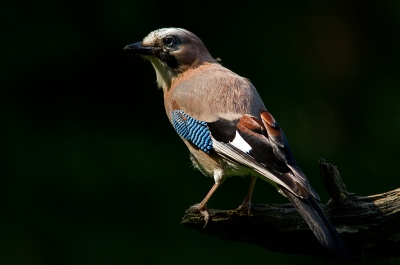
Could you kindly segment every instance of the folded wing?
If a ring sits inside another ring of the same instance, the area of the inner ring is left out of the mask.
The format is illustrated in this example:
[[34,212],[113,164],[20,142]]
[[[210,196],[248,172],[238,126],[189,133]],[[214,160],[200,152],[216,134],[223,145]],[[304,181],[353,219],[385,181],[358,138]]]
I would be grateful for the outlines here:
[[288,142],[282,130],[271,114],[265,110],[260,110],[260,114],[259,118],[249,115],[244,115],[239,119],[231,121],[221,118],[214,122],[208,123],[208,127],[211,133],[213,141],[213,149],[221,155],[237,163],[244,165],[253,169],[265,177],[288,190],[294,194],[302,198],[308,198],[309,193],[318,200],[318,195],[310,185],[306,177],[297,164],[293,156]]

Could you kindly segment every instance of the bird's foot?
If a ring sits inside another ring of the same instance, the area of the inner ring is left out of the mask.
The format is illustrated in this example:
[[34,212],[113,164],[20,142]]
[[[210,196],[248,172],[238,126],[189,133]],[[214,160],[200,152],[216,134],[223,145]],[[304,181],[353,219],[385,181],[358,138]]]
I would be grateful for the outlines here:
[[205,205],[197,204],[193,206],[196,207],[200,212],[203,216],[205,221],[205,223],[203,227],[204,228],[206,227],[210,219],[210,215],[207,209],[207,206]]
[[245,213],[249,216],[251,216],[251,201],[245,201],[247,200],[243,201],[241,205],[235,210],[240,211],[246,212]]

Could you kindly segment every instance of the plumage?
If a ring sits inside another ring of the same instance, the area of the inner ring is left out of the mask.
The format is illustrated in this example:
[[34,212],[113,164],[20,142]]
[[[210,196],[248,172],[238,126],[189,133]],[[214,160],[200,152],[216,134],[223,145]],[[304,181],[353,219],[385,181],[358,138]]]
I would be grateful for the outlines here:
[[240,176],[251,175],[252,179],[247,196],[239,208],[250,212],[252,191],[257,177],[270,183],[291,202],[303,217],[323,247],[332,253],[333,257],[340,261],[348,261],[350,257],[347,247],[315,201],[319,197],[294,159],[288,142],[278,123],[265,107],[257,91],[249,80],[236,74],[224,67],[214,60],[200,39],[189,31],[177,28],[166,28],[151,32],[143,41],[126,46],[124,50],[141,55],[151,62],[156,72],[158,86],[163,89],[166,114],[177,133],[188,147],[193,164],[203,173],[214,178],[215,183],[202,202],[198,204],[198,209],[204,216],[206,226],[209,219],[207,204],[212,195],[228,176]]
[[178,134],[185,139],[190,141],[196,146],[204,152],[209,153],[212,148],[212,144],[211,135],[206,122],[195,119],[191,117],[185,113],[181,110],[172,110],[171,113],[171,119],[173,126]]

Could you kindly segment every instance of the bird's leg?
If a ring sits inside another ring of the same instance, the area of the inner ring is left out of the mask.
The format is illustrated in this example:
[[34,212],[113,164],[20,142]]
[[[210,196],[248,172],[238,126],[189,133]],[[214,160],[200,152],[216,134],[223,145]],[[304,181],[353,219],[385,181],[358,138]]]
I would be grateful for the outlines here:
[[220,185],[222,183],[215,183],[206,196],[203,200],[203,201],[196,205],[197,207],[197,208],[204,217],[205,221],[205,224],[203,228],[204,228],[207,226],[210,216],[210,215],[207,209],[207,203],[213,194]]
[[242,211],[246,211],[248,215],[249,216],[250,216],[251,206],[251,199],[253,191],[257,178],[256,176],[252,176],[252,178],[248,192],[245,198],[242,203],[237,209]]

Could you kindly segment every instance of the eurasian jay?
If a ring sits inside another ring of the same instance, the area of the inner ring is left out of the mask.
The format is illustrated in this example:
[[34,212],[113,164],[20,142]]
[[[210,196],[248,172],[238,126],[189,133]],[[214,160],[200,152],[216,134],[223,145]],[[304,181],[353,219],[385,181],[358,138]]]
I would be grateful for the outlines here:
[[163,90],[165,110],[173,127],[189,149],[193,164],[204,174],[214,178],[215,183],[204,199],[196,206],[204,217],[206,226],[210,216],[207,210],[207,203],[212,195],[228,176],[252,176],[249,192],[239,207],[249,213],[251,206],[251,196],[257,177],[270,183],[291,202],[307,223],[319,242],[338,261],[350,261],[350,254],[345,244],[317,203],[319,196],[309,183],[305,175],[295,161],[285,135],[275,119],[266,109],[257,91],[249,80],[236,74],[219,64],[210,54],[201,40],[194,34],[184,29],[176,28],[164,28],[153,31],[140,42],[127,45],[123,50],[140,55],[151,62],[156,72],[158,86]]

